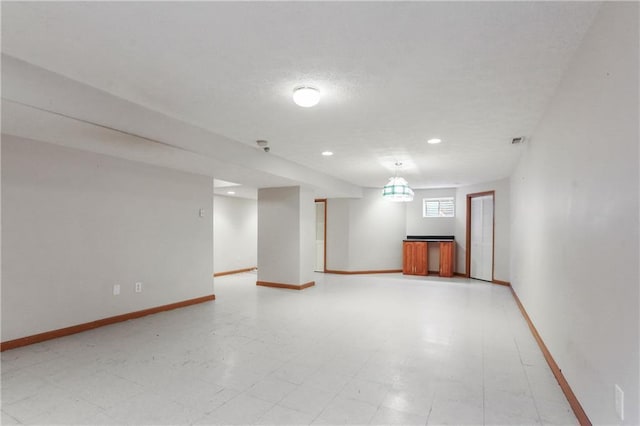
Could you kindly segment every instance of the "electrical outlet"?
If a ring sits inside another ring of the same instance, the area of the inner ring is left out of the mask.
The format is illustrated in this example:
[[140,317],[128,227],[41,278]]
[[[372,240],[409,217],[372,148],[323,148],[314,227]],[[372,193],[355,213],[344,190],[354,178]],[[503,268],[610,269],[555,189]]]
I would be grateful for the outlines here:
[[113,286],[113,295],[119,295],[120,293],[120,286],[121,285],[117,284]]
[[142,291],[142,282],[136,282],[135,285],[135,292],[137,293],[141,293]]
[[614,384],[615,392],[615,404],[616,412],[621,420],[624,420],[624,393],[620,387],[616,384],[615,386]]

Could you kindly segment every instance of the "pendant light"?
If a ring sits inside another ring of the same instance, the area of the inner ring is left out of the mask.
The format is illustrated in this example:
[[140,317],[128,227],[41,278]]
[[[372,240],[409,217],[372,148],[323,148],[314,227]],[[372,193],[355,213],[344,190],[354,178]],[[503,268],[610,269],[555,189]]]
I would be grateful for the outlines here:
[[389,201],[404,202],[409,202],[413,200],[414,196],[414,192],[409,186],[407,181],[403,178],[397,176],[397,170],[402,164],[400,161],[395,163],[396,168],[394,176],[390,178],[388,183],[383,187],[382,196]]

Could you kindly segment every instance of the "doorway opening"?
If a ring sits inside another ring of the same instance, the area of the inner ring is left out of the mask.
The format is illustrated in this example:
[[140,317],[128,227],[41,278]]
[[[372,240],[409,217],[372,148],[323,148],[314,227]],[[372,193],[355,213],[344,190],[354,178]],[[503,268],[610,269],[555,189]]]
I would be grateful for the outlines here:
[[325,272],[326,258],[326,223],[327,203],[327,199],[315,199],[316,216],[315,229],[316,229],[315,238],[315,263],[314,272]]
[[494,280],[494,264],[495,208],[495,191],[488,191],[467,195],[466,264],[466,277],[491,282]]

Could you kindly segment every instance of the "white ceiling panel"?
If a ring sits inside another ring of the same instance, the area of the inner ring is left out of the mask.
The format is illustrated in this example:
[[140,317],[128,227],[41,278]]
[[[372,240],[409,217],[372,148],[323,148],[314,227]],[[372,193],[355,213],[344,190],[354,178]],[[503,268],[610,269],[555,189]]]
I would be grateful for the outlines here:
[[[2,3],[2,52],[163,114],[255,148],[255,139],[268,139],[271,154],[359,186],[380,187],[385,184],[397,160],[407,165],[402,172],[415,188],[457,186],[508,177],[523,147],[510,145],[511,137],[530,135],[543,114],[565,70],[600,4],[591,2],[55,2]],[[300,109],[290,100],[293,87],[301,83],[313,83],[323,92],[319,106]],[[426,145],[426,140],[436,136],[444,141],[438,145]],[[320,156],[325,149],[336,153],[331,157]]]

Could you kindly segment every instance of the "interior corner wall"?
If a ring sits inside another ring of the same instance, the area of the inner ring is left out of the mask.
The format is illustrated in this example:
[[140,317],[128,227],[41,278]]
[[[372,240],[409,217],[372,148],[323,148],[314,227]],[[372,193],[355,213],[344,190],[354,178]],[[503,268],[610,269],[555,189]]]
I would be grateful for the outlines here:
[[466,273],[466,240],[467,224],[466,211],[467,195],[488,191],[495,191],[494,230],[494,279],[507,282],[511,282],[510,263],[511,229],[511,195],[510,178],[457,188],[456,195],[455,235],[456,245],[456,272]]
[[405,203],[391,202],[382,198],[380,189],[363,189],[363,198],[337,199],[327,199],[327,270],[353,271],[394,270],[402,269],[402,241],[405,237],[406,225]]
[[[40,142],[3,135],[1,160],[2,184],[2,340],[6,341],[117,315],[213,294],[213,219],[212,215],[213,187],[211,178],[171,170]],[[143,293],[134,293],[135,282],[143,282]],[[115,284],[122,286],[120,296],[112,295]],[[204,217],[199,217],[199,209],[204,209]]]
[[349,270],[361,271],[372,270],[387,270],[402,269],[402,241],[405,237],[406,223],[405,202],[391,202],[382,198],[380,189],[364,189],[362,198],[350,200],[349,217]]
[[[512,176],[512,284],[538,331],[593,424],[640,424],[639,346],[639,200],[638,144],[639,138],[638,77],[639,3],[604,2],[565,74],[548,109],[528,142],[519,164]],[[625,393],[625,421],[621,422],[615,411],[614,387],[617,383]]]
[[214,226],[214,264],[216,273],[257,267],[257,200],[214,195],[214,212],[213,216]]

